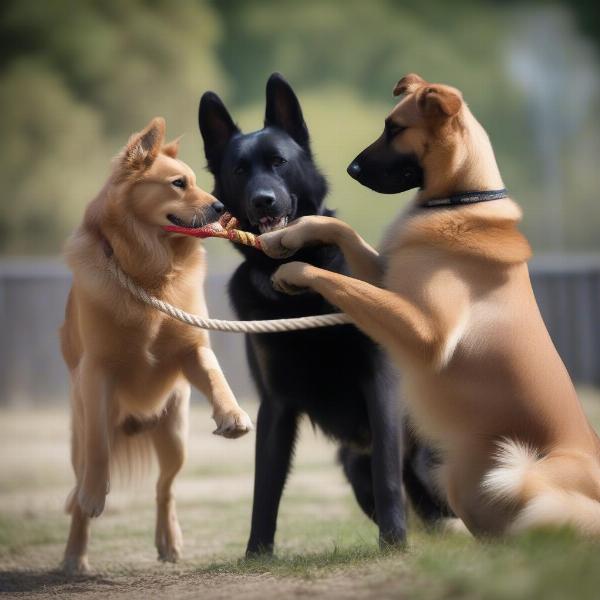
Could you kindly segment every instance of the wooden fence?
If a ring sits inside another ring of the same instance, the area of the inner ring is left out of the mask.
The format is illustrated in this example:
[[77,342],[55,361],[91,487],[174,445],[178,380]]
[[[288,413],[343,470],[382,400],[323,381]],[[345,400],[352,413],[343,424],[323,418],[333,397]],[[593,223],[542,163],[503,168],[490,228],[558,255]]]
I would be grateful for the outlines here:
[[[0,262],[0,406],[35,406],[66,401],[68,378],[60,355],[57,331],[62,321],[70,277],[65,267],[55,261],[28,261],[6,260]],[[600,385],[600,256],[544,256],[533,261],[531,267],[533,285],[544,318],[553,339],[574,380],[581,384]],[[241,398],[254,396],[245,361],[242,335],[212,332],[211,337],[214,349],[236,394]],[[211,317],[233,318],[225,292],[228,273],[210,274],[206,287]]]

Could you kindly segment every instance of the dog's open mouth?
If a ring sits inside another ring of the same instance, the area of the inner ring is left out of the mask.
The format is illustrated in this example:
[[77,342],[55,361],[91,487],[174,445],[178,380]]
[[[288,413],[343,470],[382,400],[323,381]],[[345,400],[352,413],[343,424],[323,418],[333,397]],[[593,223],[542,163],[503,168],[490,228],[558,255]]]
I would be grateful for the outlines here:
[[167,219],[172,223],[177,226],[191,229],[195,229],[204,226],[205,224],[201,218],[196,214],[194,214],[190,222],[187,222],[183,219],[173,214],[168,214]]
[[287,226],[288,222],[288,216],[283,216],[278,218],[266,216],[260,219],[259,222],[258,227],[261,234],[280,229]]

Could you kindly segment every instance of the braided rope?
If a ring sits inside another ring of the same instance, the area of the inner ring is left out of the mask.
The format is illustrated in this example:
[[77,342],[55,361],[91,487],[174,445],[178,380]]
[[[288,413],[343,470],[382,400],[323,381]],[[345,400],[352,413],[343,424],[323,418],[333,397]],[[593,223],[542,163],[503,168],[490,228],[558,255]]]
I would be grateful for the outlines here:
[[166,231],[201,238],[207,238],[212,237],[224,239],[240,244],[252,247],[258,250],[262,250],[260,241],[255,234],[237,228],[238,220],[229,213],[225,212],[218,221],[201,227],[196,228],[177,225],[170,225],[162,227]]
[[162,312],[173,318],[189,325],[208,330],[241,333],[272,333],[301,330],[352,323],[350,319],[345,313],[335,313],[286,319],[243,321],[234,321],[205,318],[184,311],[151,295],[137,285],[117,264],[114,260],[108,260],[108,267],[111,273],[122,287],[128,290],[137,300]]

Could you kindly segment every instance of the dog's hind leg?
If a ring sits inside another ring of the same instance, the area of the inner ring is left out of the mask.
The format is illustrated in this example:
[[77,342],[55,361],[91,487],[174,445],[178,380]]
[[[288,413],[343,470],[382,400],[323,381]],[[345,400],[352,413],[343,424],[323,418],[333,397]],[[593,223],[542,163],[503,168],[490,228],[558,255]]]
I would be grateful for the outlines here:
[[363,390],[367,407],[372,437],[371,468],[375,509],[379,531],[379,540],[382,547],[393,545],[404,545],[406,541],[406,524],[405,507],[402,488],[402,468],[403,438],[399,423],[396,394],[396,379],[389,364],[384,359],[370,382],[363,384]]
[[90,522],[90,518],[83,513],[78,503],[75,500],[70,508],[71,516],[71,522],[69,535],[66,548],[64,555],[62,566],[65,573],[73,575],[89,573],[89,565],[87,555],[87,547],[89,539]]
[[346,445],[342,445],[339,450],[338,457],[343,469],[344,473],[352,487],[356,499],[359,505],[365,514],[377,524],[377,516],[375,512],[375,505],[371,467],[371,457],[370,453],[362,453]]
[[83,514],[92,517],[97,517],[103,512],[107,494],[109,490],[110,437],[109,424],[112,388],[110,380],[102,371],[100,366],[84,357],[81,364],[78,383],[81,396],[83,411],[82,427],[83,433],[82,445],[83,455],[83,467],[81,477],[78,481],[78,489],[77,498]]
[[70,530],[62,565],[63,570],[68,574],[76,575],[89,572],[89,565],[87,557],[87,547],[89,538],[90,520],[88,516],[83,513],[79,505],[77,497],[79,484],[83,473],[83,459],[82,436],[83,432],[81,428],[83,416],[81,403],[79,398],[75,396],[72,399],[72,427],[71,450],[71,459],[77,483],[66,502],[66,510],[71,516]]
[[190,388],[186,381],[175,391],[170,399],[165,413],[151,433],[159,464],[160,471],[156,487],[157,512],[155,541],[159,559],[164,561],[175,562],[180,558],[183,544],[182,535],[177,517],[172,487],[174,479],[184,464],[186,454],[190,392]]
[[405,452],[404,460],[403,479],[405,489],[415,511],[428,527],[434,527],[444,524],[446,519],[453,519],[454,515],[443,497],[443,493],[435,480],[435,472],[440,465],[432,450],[414,438]]

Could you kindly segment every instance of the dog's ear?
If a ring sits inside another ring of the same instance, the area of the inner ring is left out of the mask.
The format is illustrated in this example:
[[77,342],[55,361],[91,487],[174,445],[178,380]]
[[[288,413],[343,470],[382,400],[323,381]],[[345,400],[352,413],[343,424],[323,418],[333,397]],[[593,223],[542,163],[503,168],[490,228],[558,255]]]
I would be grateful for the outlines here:
[[227,109],[219,97],[213,92],[210,91],[203,94],[200,101],[198,118],[200,131],[204,142],[204,148],[205,154],[210,170],[214,173],[217,169],[220,162],[226,145],[233,135],[240,132],[239,128],[234,123]]
[[272,126],[277,127],[285,131],[301,146],[306,150],[310,152],[308,130],[304,120],[300,104],[293,90],[286,80],[278,73],[273,73],[268,80],[266,88],[266,106],[264,123],[265,127]]
[[161,148],[161,152],[167,156],[173,158],[177,158],[179,150],[180,141],[183,136],[180,136],[166,144]]
[[145,171],[151,166],[158,155],[164,140],[165,130],[165,120],[161,117],[156,117],[140,132],[132,135],[121,155],[121,165],[127,173],[137,173]]
[[429,85],[418,91],[417,104],[424,116],[433,118],[438,117],[447,118],[455,116],[459,111],[463,103],[462,94],[457,89],[442,85]]
[[401,78],[395,86],[393,90],[393,96],[398,96],[412,90],[415,87],[426,83],[424,79],[419,76],[419,74],[411,73]]

